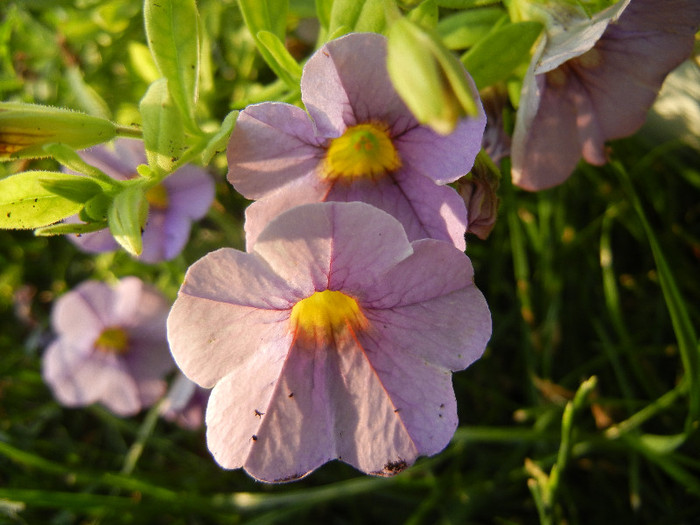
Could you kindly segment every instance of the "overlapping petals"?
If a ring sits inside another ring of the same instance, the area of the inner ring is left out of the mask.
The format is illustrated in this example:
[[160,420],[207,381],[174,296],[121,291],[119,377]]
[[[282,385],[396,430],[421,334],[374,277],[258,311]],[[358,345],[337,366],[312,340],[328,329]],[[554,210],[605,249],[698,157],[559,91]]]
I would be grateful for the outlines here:
[[[87,281],[58,299],[52,312],[52,325],[57,337],[47,349],[43,357],[43,376],[59,402],[69,407],[84,406],[99,402],[120,416],[132,415],[152,404],[165,393],[166,384],[163,378],[175,365],[169,352],[166,337],[166,318],[170,305],[161,294],[135,277],[129,277],[122,280],[113,288],[103,282]],[[112,333],[111,346],[105,334]]]
[[[264,103],[247,107],[239,116],[227,150],[229,168],[228,179],[245,197],[258,200],[248,209],[246,225],[247,241],[250,249],[267,223],[279,213],[300,204],[322,201],[361,201],[371,203],[398,219],[406,229],[410,240],[432,238],[449,241],[464,251],[467,215],[464,203],[452,188],[445,186],[469,171],[479,150],[485,125],[485,115],[479,103],[479,117],[462,119],[453,133],[443,136],[418,123],[393,88],[386,69],[386,40],[382,35],[358,33],[346,36],[328,43],[310,58],[304,68],[301,84],[302,98],[309,114],[294,106],[278,103]],[[359,177],[350,181],[327,178],[325,172],[329,145],[349,129],[362,124],[385,126],[401,165],[379,177]]]
[[[301,205],[280,215],[261,232],[250,254],[224,248],[199,260],[189,270],[168,320],[168,336],[175,359],[186,376],[203,386],[214,386],[206,412],[208,445],[216,460],[226,468],[244,468],[253,476],[264,481],[284,481],[299,478],[328,461],[338,458],[367,473],[390,476],[406,468],[420,455],[436,454],[447,445],[457,425],[456,405],[450,372],[463,369],[480,356],[490,336],[490,315],[483,297],[474,285],[470,260],[450,243],[429,239],[409,242],[401,223],[386,213],[362,202],[342,203],[333,202]],[[356,316],[338,320],[334,309],[330,321],[317,311],[297,311],[307,298],[332,292],[358,311]]]
[[[549,41],[536,55],[526,77],[512,145],[514,183],[527,190],[539,190],[559,184],[569,176],[582,156],[589,163],[600,165],[607,161],[604,145],[605,141],[630,135],[640,127],[667,74],[690,55],[700,18],[700,3],[693,0],[676,0],[660,3],[649,0],[622,1],[598,14],[576,41],[562,38]],[[617,22],[608,23],[621,12]]]

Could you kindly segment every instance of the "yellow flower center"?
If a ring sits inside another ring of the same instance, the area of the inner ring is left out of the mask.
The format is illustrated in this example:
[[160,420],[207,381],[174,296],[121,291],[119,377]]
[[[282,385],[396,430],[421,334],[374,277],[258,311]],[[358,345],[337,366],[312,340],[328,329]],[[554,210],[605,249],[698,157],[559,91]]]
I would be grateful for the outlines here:
[[324,177],[333,181],[341,179],[349,182],[359,178],[368,178],[372,180],[376,180],[400,167],[401,163],[398,153],[390,137],[388,128],[383,124],[374,122],[355,125],[347,129],[343,135],[332,140],[327,150],[324,167]]
[[95,349],[101,352],[121,355],[128,352],[128,335],[125,330],[119,327],[108,327],[103,330],[94,343]]
[[167,209],[169,204],[169,200],[167,190],[163,184],[158,184],[146,190],[145,196],[147,201],[151,207],[156,209],[163,210]]
[[291,311],[290,324],[297,340],[304,343],[315,343],[316,347],[325,345],[348,333],[352,335],[367,327],[367,321],[355,299],[338,291],[324,290],[326,291],[317,292],[295,304]]

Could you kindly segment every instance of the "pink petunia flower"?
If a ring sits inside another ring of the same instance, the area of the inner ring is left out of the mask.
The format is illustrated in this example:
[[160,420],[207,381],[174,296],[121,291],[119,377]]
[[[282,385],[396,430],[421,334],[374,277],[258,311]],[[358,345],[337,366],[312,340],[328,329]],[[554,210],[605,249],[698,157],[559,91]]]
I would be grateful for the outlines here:
[[512,146],[513,182],[526,190],[539,190],[560,184],[569,177],[581,157],[591,164],[601,165],[607,162],[604,141],[631,135],[641,126],[667,74],[690,55],[700,19],[700,3],[696,0],[669,0],[662,2],[651,0],[625,0],[596,15],[587,25],[565,31],[546,42],[535,55],[525,79]]
[[[148,264],[173,259],[182,251],[189,237],[192,221],[200,219],[206,214],[214,198],[215,190],[213,178],[203,169],[190,165],[185,165],[170,175],[161,183],[150,189],[146,194],[149,207],[148,219],[143,232],[143,250],[138,259]],[[84,161],[98,168],[116,180],[125,180],[136,177],[136,167],[147,162],[142,141],[127,139],[116,139],[113,144],[113,148],[103,145],[79,152]],[[67,237],[82,250],[91,253],[99,253],[119,250],[119,245],[107,228],[99,231],[80,235],[71,234]],[[69,222],[79,222],[78,218],[74,216]]]
[[135,277],[126,277],[113,287],[99,281],[87,281],[59,298],[54,305],[51,316],[52,325],[57,337],[49,346],[43,356],[43,376],[59,402],[70,407],[84,406],[99,402],[118,415],[129,416],[154,403],[165,393],[166,383],[162,378],[176,366],[169,352],[166,336],[166,321],[170,304],[158,291]]
[[[239,116],[228,146],[228,179],[244,197],[257,200],[247,210],[246,230],[249,249],[268,222],[283,211],[300,204],[324,201],[363,201],[382,209],[402,221],[410,239],[431,238],[450,241],[461,250],[465,249],[466,212],[464,203],[455,190],[446,185],[469,171],[479,150],[486,120],[479,102],[479,118],[464,118],[450,135],[441,135],[418,123],[396,92],[389,78],[386,65],[386,37],[371,33],[356,33],[328,42],[310,58],[304,67],[301,83],[302,100],[308,112],[289,104],[265,103],[249,106]],[[478,92],[473,88],[474,97],[478,102]]]
[[472,266],[467,256],[449,243],[426,238],[410,243],[400,223],[385,212],[362,202],[308,204],[286,211],[266,227],[249,253],[224,248],[209,254],[191,266],[168,318],[168,336],[174,358],[185,375],[203,387],[213,387],[206,414],[208,447],[219,464],[226,468],[243,468],[252,476],[263,481],[287,481],[302,477],[329,460],[339,459],[367,473],[386,476],[398,473],[422,455],[438,454],[449,442],[458,423],[450,372],[463,369],[481,356],[491,332],[490,313],[481,292],[474,286]]

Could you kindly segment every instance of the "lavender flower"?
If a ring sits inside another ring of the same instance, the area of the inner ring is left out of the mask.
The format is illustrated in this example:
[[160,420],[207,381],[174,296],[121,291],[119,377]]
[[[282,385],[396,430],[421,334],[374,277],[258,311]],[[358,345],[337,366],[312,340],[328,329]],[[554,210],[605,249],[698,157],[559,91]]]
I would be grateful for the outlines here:
[[[146,194],[149,207],[148,219],[143,232],[143,251],[139,258],[142,262],[153,263],[173,259],[181,252],[188,240],[192,221],[202,218],[207,212],[214,198],[215,189],[212,177],[205,171],[195,166],[185,165],[166,178],[162,183],[151,188]],[[112,148],[102,145],[80,152],[81,158],[117,180],[125,180],[135,177],[137,166],[147,162],[142,142],[128,139],[116,139]],[[71,241],[82,250],[92,253],[98,253],[118,250],[119,246],[108,230],[104,229],[93,233],[67,236]],[[78,222],[78,218],[74,217],[70,222]]]
[[[323,201],[363,201],[382,209],[402,221],[410,239],[431,238],[450,241],[461,250],[465,249],[466,212],[464,203],[455,190],[446,185],[468,172],[480,147],[486,119],[479,103],[480,117],[462,119],[452,134],[441,135],[418,123],[392,86],[386,67],[386,39],[380,34],[349,34],[328,43],[312,56],[305,66],[301,82],[302,98],[309,115],[296,106],[279,103],[263,103],[247,107],[239,116],[227,150],[229,166],[228,180],[247,198],[258,200],[247,209],[246,234],[249,249],[268,222],[283,211],[299,204]],[[475,87],[472,95],[479,100]]]
[[456,402],[450,372],[463,369],[481,356],[491,332],[490,313],[482,295],[474,285],[472,267],[468,257],[450,243],[429,239],[410,242],[399,222],[386,213],[364,203],[318,203],[296,207],[275,218],[259,236],[250,254],[224,248],[209,254],[191,266],[168,318],[168,336],[174,358],[185,375],[203,387],[213,387],[206,414],[208,448],[223,468],[243,468],[258,480],[285,481],[300,478],[329,460],[339,459],[365,472],[383,476],[399,473],[419,456],[436,454],[447,445],[457,426]]
[[58,299],[52,309],[51,322],[57,337],[48,347],[43,357],[43,377],[60,403],[70,407],[84,406],[99,402],[118,415],[129,416],[154,403],[165,393],[166,384],[162,377],[176,366],[169,352],[166,337],[166,320],[170,304],[158,291],[134,277],[126,277],[113,287],[98,281],[85,282]]
[[[660,2],[649,0],[629,0],[619,3],[596,15],[587,25],[569,30],[550,39],[537,53],[526,76],[512,145],[513,182],[524,189],[537,190],[557,185],[568,178],[582,156],[590,164],[601,165],[607,162],[604,141],[631,135],[641,126],[667,74],[689,56],[693,47],[694,35],[700,22],[700,3],[695,0],[671,0]],[[610,22],[624,9],[617,22]]]

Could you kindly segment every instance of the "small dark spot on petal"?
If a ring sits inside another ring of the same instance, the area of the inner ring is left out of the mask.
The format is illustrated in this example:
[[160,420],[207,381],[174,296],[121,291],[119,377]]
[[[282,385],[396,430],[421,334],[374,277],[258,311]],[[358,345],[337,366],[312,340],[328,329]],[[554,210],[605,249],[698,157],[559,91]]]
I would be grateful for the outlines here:
[[255,416],[259,418],[262,418],[260,417],[266,413],[264,413],[256,409],[254,411]]
[[395,410],[394,408],[394,413],[398,413],[400,412],[400,408],[396,408]]
[[324,50],[323,53],[324,56],[328,57],[330,56],[328,52]]
[[252,435],[252,439],[253,441],[257,441],[258,439],[257,435]]
[[294,394],[293,392],[288,394],[288,398],[293,398]]
[[443,403],[441,404],[440,404],[439,408],[443,409],[445,408],[445,404]]

